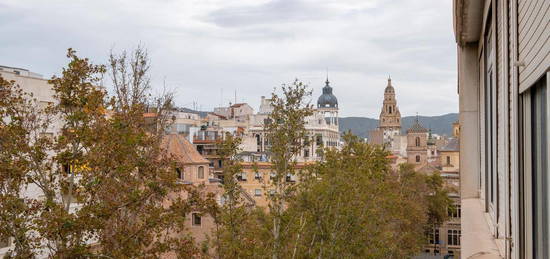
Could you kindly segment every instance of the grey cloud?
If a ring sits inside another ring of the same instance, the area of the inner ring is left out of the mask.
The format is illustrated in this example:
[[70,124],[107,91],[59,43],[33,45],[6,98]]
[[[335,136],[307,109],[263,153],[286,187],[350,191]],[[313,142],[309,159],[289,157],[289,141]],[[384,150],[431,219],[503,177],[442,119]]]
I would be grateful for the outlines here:
[[289,23],[310,20],[314,20],[325,19],[331,16],[330,10],[321,7],[320,5],[300,0],[271,0],[270,2],[255,6],[246,6],[222,8],[211,13],[207,16],[205,20],[216,24],[223,27],[244,26],[248,26],[271,23]]
[[88,1],[80,3],[59,1],[46,2],[38,1],[4,2],[0,0],[0,35],[11,35],[0,39],[0,64],[27,68],[47,76],[59,72],[66,63],[65,52],[68,47],[73,47],[96,63],[105,62],[109,49],[114,46],[116,50],[133,48],[140,42],[148,47],[152,58],[152,79],[157,88],[161,88],[165,78],[168,86],[177,91],[177,104],[187,106],[194,101],[204,108],[210,108],[233,100],[236,89],[239,101],[245,100],[257,109],[261,95],[269,95],[273,88],[297,78],[311,84],[316,99],[322,88],[327,66],[334,91],[339,100],[342,116],[378,116],[388,73],[392,76],[402,114],[438,114],[457,111],[455,46],[452,34],[451,5],[448,1],[426,0],[375,1],[364,6],[363,1],[340,0],[310,1],[273,0],[261,3],[234,1],[202,0],[169,1],[159,4],[154,1]]

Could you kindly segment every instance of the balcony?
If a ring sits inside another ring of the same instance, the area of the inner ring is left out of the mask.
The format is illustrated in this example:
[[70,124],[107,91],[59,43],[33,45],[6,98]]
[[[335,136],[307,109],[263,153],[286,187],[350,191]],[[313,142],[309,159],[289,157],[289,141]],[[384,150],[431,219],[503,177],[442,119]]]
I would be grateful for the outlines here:
[[487,214],[483,212],[482,203],[480,199],[473,198],[471,199],[462,199],[462,222],[466,222],[462,225],[461,250],[463,258],[502,259],[501,250],[503,250],[504,240],[500,240],[494,239],[489,228],[489,218]]

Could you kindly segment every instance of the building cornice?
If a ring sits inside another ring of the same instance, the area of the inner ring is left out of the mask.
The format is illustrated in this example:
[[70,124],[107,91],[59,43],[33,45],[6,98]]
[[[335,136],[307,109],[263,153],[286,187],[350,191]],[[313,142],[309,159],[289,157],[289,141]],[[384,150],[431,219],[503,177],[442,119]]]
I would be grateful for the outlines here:
[[476,42],[479,40],[481,34],[482,26],[483,12],[484,8],[485,0],[453,0],[453,26],[455,34],[455,39],[458,45],[464,45],[465,43]]

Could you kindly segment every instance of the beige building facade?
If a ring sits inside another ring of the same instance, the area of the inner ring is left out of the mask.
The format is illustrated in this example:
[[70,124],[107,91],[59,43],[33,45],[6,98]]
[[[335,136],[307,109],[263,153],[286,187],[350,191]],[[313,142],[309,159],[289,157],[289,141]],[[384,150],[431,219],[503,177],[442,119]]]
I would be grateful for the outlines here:
[[417,117],[414,124],[407,130],[407,162],[410,164],[415,165],[416,170],[417,169],[426,164],[428,159],[428,130],[423,127],[419,122],[418,117]]
[[388,78],[387,86],[384,91],[384,98],[381,112],[379,118],[379,128],[383,133],[383,140],[384,144],[390,144],[393,140],[393,136],[400,135],[401,127],[401,115],[397,103],[395,90],[393,86],[390,78]]
[[462,225],[462,249],[464,258],[550,258],[549,164],[550,156],[549,125],[550,117],[548,84],[550,63],[550,0],[454,0],[453,16],[458,58],[458,83],[460,118],[460,149]]

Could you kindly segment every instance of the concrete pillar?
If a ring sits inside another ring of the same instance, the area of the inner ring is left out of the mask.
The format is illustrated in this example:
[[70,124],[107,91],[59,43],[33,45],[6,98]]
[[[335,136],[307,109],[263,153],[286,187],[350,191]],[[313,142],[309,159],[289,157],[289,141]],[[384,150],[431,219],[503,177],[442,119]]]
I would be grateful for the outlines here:
[[479,194],[478,190],[480,169],[480,136],[479,113],[479,97],[480,89],[479,74],[478,43],[469,43],[462,46],[458,46],[458,74],[459,79],[458,86],[459,90],[460,134],[460,173],[461,199],[474,198],[478,198]]

